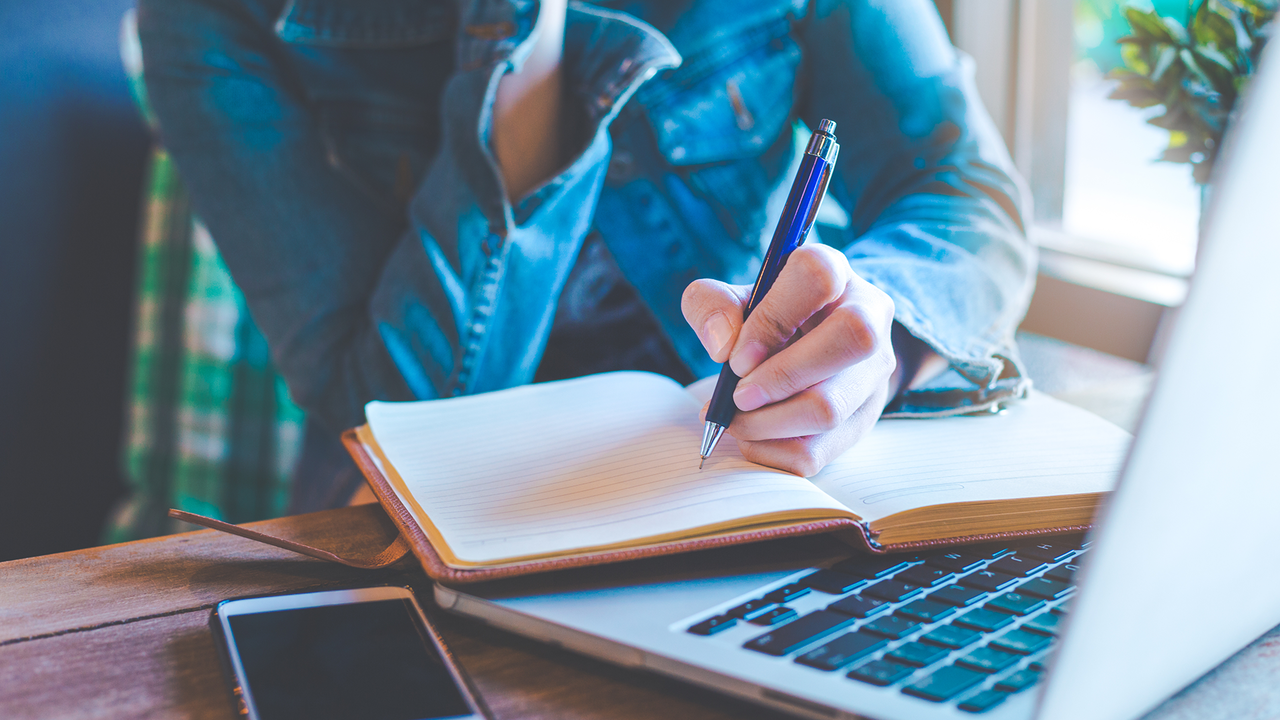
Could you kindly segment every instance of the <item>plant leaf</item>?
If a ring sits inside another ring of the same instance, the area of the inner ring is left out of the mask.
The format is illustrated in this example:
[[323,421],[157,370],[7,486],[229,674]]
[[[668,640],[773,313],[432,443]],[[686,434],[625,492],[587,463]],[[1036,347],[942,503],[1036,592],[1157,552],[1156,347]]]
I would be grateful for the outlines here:
[[1192,74],[1206,86],[1213,87],[1213,83],[1201,67],[1197,59],[1192,51],[1183,47],[1178,52],[1178,56],[1191,74]]
[[1131,6],[1124,8],[1124,15],[1134,32],[1134,35],[1147,41],[1161,41],[1176,44],[1176,40],[1158,14],[1153,11],[1145,11]]
[[1210,11],[1210,2],[1205,2],[1197,13],[1196,20],[1191,27],[1194,40],[1197,45],[1212,45],[1223,49],[1237,47],[1237,38],[1236,27],[1230,19],[1236,15],[1225,16],[1217,11]]
[[1150,66],[1145,57],[1144,46],[1132,43],[1121,45],[1121,56],[1125,66],[1137,73],[1146,76],[1150,71]]
[[1170,147],[1165,149],[1157,159],[1165,162],[1188,163],[1192,162],[1192,156],[1195,152],[1185,146],[1179,147]]
[[1145,108],[1161,104],[1163,98],[1147,78],[1135,74],[1121,78],[1119,84],[1107,95],[1111,99],[1122,100],[1134,107]]
[[1201,185],[1206,185],[1210,181],[1213,164],[1212,160],[1207,160],[1193,164],[1193,178],[1195,182]]
[[1147,120],[1148,124],[1168,130],[1175,130],[1190,129],[1187,124],[1185,113],[1180,109],[1175,107],[1168,109],[1162,114]]
[[1151,78],[1154,82],[1159,83],[1174,61],[1178,59],[1179,55],[1178,49],[1173,46],[1164,46],[1160,50],[1154,67],[1149,74]]
[[1215,49],[1209,46],[1201,46],[1192,51],[1197,61],[1198,65],[1209,78],[1212,86],[1219,94],[1225,97],[1233,97],[1236,91],[1235,80],[1235,70],[1231,62]]

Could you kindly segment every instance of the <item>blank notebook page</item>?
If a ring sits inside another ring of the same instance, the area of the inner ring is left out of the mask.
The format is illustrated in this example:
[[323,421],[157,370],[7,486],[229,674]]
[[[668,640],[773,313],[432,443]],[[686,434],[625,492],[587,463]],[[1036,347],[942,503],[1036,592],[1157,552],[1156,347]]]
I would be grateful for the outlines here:
[[813,478],[814,484],[845,504],[862,519],[871,521],[926,505],[1105,492],[1112,489],[1133,436],[1118,427],[1082,409],[1034,391],[1026,400],[1015,403],[1001,414],[930,419],[887,419],[879,421],[868,436]]
[[746,462],[728,435],[701,472],[698,452],[702,431],[698,402],[673,380],[646,373],[612,373],[551,384],[538,384],[463,398],[407,403],[370,403],[367,407],[368,424],[379,446],[457,558],[464,563],[494,563],[509,558],[562,553],[660,536],[758,515],[817,508],[844,510],[803,478]]

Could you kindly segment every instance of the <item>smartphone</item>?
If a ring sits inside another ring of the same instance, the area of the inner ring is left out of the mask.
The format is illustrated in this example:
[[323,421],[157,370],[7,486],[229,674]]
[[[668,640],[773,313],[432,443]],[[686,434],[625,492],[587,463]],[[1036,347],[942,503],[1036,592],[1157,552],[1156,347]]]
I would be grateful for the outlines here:
[[210,620],[221,646],[240,714],[254,720],[330,719],[391,720],[461,719],[482,720],[488,714],[421,610],[411,590],[403,587],[376,587],[223,601],[217,605]]

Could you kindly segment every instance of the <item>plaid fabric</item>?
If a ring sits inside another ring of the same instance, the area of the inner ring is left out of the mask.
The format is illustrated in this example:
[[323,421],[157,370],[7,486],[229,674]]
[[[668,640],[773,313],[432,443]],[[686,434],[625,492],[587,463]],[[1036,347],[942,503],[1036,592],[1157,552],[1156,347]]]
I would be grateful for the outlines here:
[[[153,155],[142,231],[128,431],[124,459],[132,494],[107,528],[105,542],[119,542],[178,531],[183,527],[165,516],[169,506],[237,523],[279,516],[287,506],[291,474],[302,443],[303,413],[289,398],[283,381],[272,367],[264,338],[253,322],[209,234],[193,219],[185,190],[167,153],[158,148]],[[122,34],[122,52],[138,101],[148,119],[132,16],[126,17]]]

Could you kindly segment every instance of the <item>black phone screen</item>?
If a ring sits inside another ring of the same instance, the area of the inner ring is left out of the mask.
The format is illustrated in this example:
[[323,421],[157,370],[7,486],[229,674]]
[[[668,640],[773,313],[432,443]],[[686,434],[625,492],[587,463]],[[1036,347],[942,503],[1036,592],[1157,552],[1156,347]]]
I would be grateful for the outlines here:
[[228,621],[252,700],[261,720],[316,719],[418,720],[472,715],[472,711],[431,641],[413,618],[416,611],[406,600],[381,600],[228,616]]

